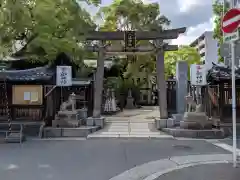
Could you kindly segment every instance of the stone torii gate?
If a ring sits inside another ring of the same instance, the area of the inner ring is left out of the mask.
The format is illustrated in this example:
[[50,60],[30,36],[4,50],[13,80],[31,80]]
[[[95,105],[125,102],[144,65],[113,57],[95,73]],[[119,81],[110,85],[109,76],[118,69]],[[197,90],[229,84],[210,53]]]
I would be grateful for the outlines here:
[[97,70],[95,75],[94,94],[94,104],[93,117],[89,118],[88,121],[89,125],[99,125],[103,127],[104,120],[101,116],[102,95],[104,72],[104,63],[105,55],[110,54],[138,54],[155,53],[156,55],[157,80],[158,92],[158,96],[160,115],[160,119],[168,119],[167,102],[166,84],[164,74],[164,51],[174,51],[178,49],[178,46],[174,45],[169,45],[163,42],[163,40],[175,39],[179,37],[178,36],[186,31],[185,27],[182,28],[165,30],[159,32],[155,31],[135,31],[134,36],[135,40],[151,40],[154,42],[148,46],[137,46],[133,47],[129,50],[124,49],[124,47],[113,47],[105,43],[108,40],[125,40],[126,44],[126,31],[107,32],[103,32],[95,31],[88,33],[86,40],[91,41],[99,41],[99,44],[95,46],[90,46],[86,48],[89,51],[98,52]]

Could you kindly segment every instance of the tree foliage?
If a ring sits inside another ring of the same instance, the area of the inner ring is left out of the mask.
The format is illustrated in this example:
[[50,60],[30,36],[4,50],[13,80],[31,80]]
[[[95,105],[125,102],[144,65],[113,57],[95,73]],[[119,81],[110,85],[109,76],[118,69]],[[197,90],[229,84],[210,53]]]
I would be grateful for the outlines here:
[[[100,8],[99,12],[97,14],[97,18],[101,18],[103,20],[103,24],[99,27],[101,31],[117,31],[121,30],[126,31],[126,30],[149,31],[160,31],[167,27],[171,23],[165,16],[160,13],[159,3],[153,3],[145,4],[140,0],[114,0],[113,3],[108,6]],[[132,57],[128,55],[128,58],[121,62],[126,70],[124,74],[125,78],[133,76],[138,76],[139,72],[140,74],[144,73],[147,75],[151,75],[155,68],[155,57],[148,54],[136,57],[134,62],[132,61]],[[150,43],[147,41],[138,41],[137,43],[141,45],[147,45]],[[117,44],[116,42],[112,42],[113,45]]]
[[[218,42],[218,44],[222,44],[223,42],[223,34],[221,30],[221,22],[222,16],[226,13],[229,8],[229,2],[226,1],[225,7],[224,9],[224,13],[223,10],[223,2],[219,0],[215,0],[213,4],[213,12],[215,17],[214,22],[214,31],[213,36]],[[222,57],[219,54],[219,61],[223,61]],[[220,52],[220,48],[218,51]]]
[[[184,61],[186,61],[188,63],[189,69],[191,64],[199,64],[201,58],[199,54],[195,48],[188,46],[180,46],[178,50],[179,51],[169,51],[165,53],[165,72],[166,76],[176,75],[176,63],[181,60]],[[189,73],[191,72],[189,71],[188,71]]]
[[166,26],[170,24],[170,22],[164,15],[160,15],[160,11],[159,4],[157,3],[153,3],[145,4],[140,0],[114,0],[112,4],[110,6],[102,7],[97,14],[97,17],[102,19],[103,21],[103,25],[99,28],[104,31],[105,30],[109,31],[110,30],[114,31],[117,30],[147,30],[158,31],[163,29],[163,26]]
[[[28,56],[33,59],[51,60],[55,57],[57,53],[62,52],[68,53],[77,59],[81,58],[82,50],[81,44],[83,39],[83,35],[89,30],[93,30],[97,27],[92,20],[90,14],[74,0],[0,0],[0,49],[0,53],[5,56],[14,54],[12,48],[16,43],[16,41],[21,41],[23,47],[16,55],[22,56],[20,55]],[[98,0],[86,0],[87,3],[99,4]]]

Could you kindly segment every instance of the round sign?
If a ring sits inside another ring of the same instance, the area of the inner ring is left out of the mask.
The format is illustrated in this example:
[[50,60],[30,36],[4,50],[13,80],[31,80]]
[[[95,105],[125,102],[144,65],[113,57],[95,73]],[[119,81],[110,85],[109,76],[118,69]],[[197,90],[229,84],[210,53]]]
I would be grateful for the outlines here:
[[224,16],[221,23],[221,27],[223,32],[226,33],[232,33],[239,27],[240,21],[240,9],[236,8],[232,8],[234,9],[230,9]]

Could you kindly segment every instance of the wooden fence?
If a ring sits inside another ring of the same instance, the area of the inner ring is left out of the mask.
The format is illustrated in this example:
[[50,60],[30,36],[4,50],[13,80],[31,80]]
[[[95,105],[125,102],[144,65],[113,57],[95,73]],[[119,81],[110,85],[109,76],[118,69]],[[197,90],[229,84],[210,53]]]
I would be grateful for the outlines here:
[[[207,115],[215,119],[219,119],[221,123],[231,123],[232,121],[232,89],[231,84],[225,83],[222,84],[209,86],[206,88],[204,102],[205,107]],[[240,86],[236,86],[236,112],[237,122],[240,123]]]

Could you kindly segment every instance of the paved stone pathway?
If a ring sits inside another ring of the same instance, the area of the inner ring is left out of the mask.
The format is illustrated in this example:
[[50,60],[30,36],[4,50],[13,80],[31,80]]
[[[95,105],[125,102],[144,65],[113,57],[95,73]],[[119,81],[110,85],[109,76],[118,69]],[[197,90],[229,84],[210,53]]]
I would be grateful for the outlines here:
[[106,124],[105,128],[95,133],[89,135],[88,138],[110,137],[136,137],[157,138],[171,138],[173,137],[157,130],[155,127],[155,123],[154,119],[159,116],[159,112],[158,107],[143,107],[139,109],[129,110],[125,110],[113,116],[106,116]]

